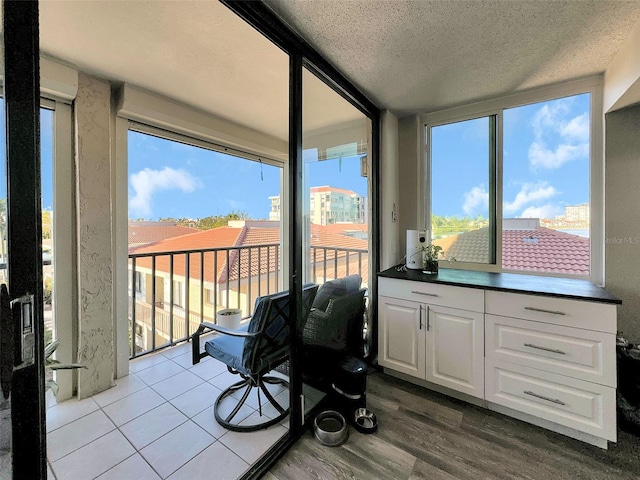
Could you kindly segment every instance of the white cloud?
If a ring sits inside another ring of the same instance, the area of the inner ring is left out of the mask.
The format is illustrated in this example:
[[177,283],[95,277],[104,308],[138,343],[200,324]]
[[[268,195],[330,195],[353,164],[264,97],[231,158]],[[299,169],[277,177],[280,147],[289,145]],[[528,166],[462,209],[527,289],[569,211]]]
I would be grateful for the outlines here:
[[552,219],[561,213],[561,209],[559,207],[549,204],[544,205],[536,207],[532,206],[527,208],[520,214],[519,218],[541,218]]
[[[503,205],[503,212],[507,215],[512,215],[531,203],[537,202],[551,198],[559,193],[554,187],[545,182],[540,182],[536,183],[527,183],[523,184],[520,191],[516,195],[512,202],[505,201]],[[536,207],[529,207],[526,211]]]
[[556,169],[568,162],[576,159],[588,157],[589,153],[589,135],[590,131],[589,116],[587,112],[570,119],[565,118],[570,112],[570,100],[559,100],[550,104],[546,104],[537,111],[532,120],[532,127],[536,138],[530,146],[528,154],[530,166],[534,168]]
[[464,194],[464,203],[462,207],[466,215],[473,216],[478,213],[485,213],[488,209],[489,194],[485,190],[484,185],[480,185],[472,188],[470,191]]
[[201,187],[200,181],[185,170],[166,167],[161,170],[155,170],[147,168],[130,176],[130,184],[135,194],[130,199],[129,203],[130,209],[140,215],[152,215],[152,197],[157,193],[161,191],[172,190],[180,190],[184,192],[189,192]]
[[589,152],[589,147],[588,143],[583,143],[578,145],[564,144],[559,144],[555,150],[549,150],[543,142],[534,141],[531,145],[528,153],[530,165],[534,168],[540,168],[555,169],[572,160],[588,156]]
[[590,133],[590,121],[589,114],[586,112],[568,121],[561,124],[560,131],[561,136],[567,139],[574,139],[580,142],[588,142]]

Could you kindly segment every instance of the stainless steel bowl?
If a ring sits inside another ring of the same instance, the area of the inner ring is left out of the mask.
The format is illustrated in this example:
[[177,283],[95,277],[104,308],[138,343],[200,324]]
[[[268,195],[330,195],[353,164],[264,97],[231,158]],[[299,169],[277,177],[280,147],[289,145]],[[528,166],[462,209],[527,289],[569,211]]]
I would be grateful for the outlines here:
[[354,413],[354,428],[358,431],[362,433],[372,433],[376,431],[378,425],[377,418],[375,414],[369,410],[365,408],[357,408]]
[[348,437],[348,427],[345,419],[338,411],[328,410],[318,414],[314,420],[313,428],[316,439],[322,444],[326,446],[338,446],[344,443]]

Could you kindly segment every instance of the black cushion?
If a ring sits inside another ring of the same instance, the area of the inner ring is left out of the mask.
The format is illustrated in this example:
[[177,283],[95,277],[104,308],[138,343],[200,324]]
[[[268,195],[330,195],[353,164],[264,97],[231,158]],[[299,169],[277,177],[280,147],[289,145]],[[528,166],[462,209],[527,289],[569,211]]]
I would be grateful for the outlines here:
[[312,307],[325,311],[328,305],[330,299],[357,292],[360,288],[361,282],[361,278],[359,274],[354,274],[345,277],[325,282],[319,289],[313,302]]

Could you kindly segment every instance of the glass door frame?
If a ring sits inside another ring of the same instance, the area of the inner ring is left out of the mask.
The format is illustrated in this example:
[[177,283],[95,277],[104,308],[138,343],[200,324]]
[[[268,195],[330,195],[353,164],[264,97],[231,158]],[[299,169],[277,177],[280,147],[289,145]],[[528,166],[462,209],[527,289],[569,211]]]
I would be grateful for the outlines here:
[[[377,351],[377,278],[375,274],[379,269],[380,207],[379,184],[379,158],[380,110],[364,95],[302,38],[290,29],[263,2],[247,2],[232,0],[219,0],[290,56],[289,87],[289,172],[288,176],[289,218],[288,241],[289,287],[293,293],[291,307],[297,314],[298,319],[302,313],[303,256],[302,247],[303,209],[302,108],[302,68],[308,69],[369,118],[371,122],[371,215],[370,223],[371,239],[370,268],[374,275],[369,291],[371,322],[371,357],[375,358]],[[243,478],[254,478],[264,474],[272,464],[290,448],[304,432],[303,406],[301,401],[302,389],[302,378],[297,366],[299,355],[294,340],[292,348],[290,366],[290,433],[277,443],[263,459],[252,467]],[[296,324],[292,323],[292,338],[297,338]]]
[[[33,294],[33,317],[32,326],[35,339],[33,347],[33,363],[22,362],[22,355],[14,354],[11,384],[12,478],[46,478],[46,431],[45,410],[42,281],[40,169],[40,106],[38,2],[5,1],[3,5],[4,47],[4,86],[6,129],[7,209],[9,261],[8,266],[10,301]],[[21,336],[16,328],[14,350],[20,352]],[[15,309],[11,319],[15,329],[21,313]]]

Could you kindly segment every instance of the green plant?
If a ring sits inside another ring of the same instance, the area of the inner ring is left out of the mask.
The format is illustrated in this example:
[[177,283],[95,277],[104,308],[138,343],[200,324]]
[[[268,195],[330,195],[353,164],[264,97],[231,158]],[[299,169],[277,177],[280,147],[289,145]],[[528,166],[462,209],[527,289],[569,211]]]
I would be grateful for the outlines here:
[[[52,370],[70,370],[83,368],[87,368],[86,366],[78,363],[70,364],[63,364],[51,357],[55,352],[60,343],[60,339],[56,339],[45,346],[45,368]],[[47,375],[46,384],[46,389],[51,389],[54,395],[57,395],[59,387],[51,375]]]
[[441,255],[444,257],[443,247],[432,244],[430,244],[422,247],[423,255],[423,259],[426,263],[426,261],[430,261],[434,262],[438,260]]

